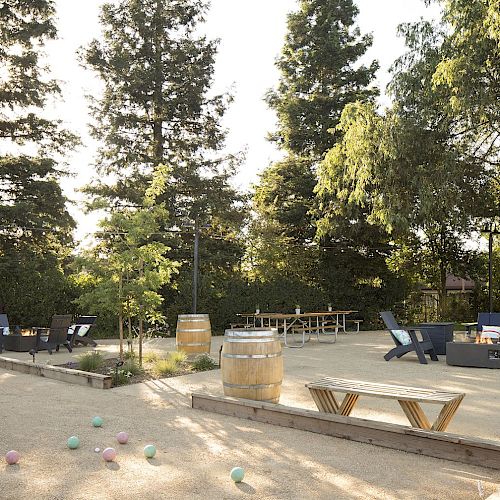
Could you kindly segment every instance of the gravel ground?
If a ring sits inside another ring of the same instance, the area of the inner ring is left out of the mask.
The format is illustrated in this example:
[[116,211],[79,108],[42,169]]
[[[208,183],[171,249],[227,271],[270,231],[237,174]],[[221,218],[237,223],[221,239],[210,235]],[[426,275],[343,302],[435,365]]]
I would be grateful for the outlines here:
[[[23,455],[20,464],[15,466],[0,465],[0,499],[164,499],[191,498],[376,499],[480,499],[479,482],[485,497],[496,492],[500,483],[500,471],[420,456],[344,440],[193,410],[189,406],[189,395],[193,390],[221,394],[220,371],[215,371],[147,382],[105,391],[77,386],[0,369],[0,455],[15,448]],[[285,349],[285,377],[280,404],[314,409],[305,383],[327,375],[361,380],[403,384],[465,392],[466,397],[448,430],[455,433],[474,435],[500,441],[500,370],[467,369],[447,366],[443,357],[437,364],[419,365],[414,354],[386,363],[381,356],[392,346],[389,337],[381,332],[368,332],[355,335],[341,335],[336,345],[309,343],[302,349]],[[363,398],[353,415],[407,425],[399,405],[393,401]],[[116,462],[107,465],[93,449],[114,446],[118,452]],[[246,469],[245,481],[238,485],[229,480],[229,472],[236,465]],[[41,353],[36,360],[61,364],[71,357],[62,352],[51,356]],[[173,349],[172,338],[150,342],[148,349]],[[159,451],[154,459],[144,459],[141,448],[153,442]],[[67,450],[66,441],[70,435],[78,435],[82,444],[78,450]],[[128,445],[118,445],[114,436],[122,429],[130,433]],[[105,420],[102,428],[92,428],[91,418],[98,414]],[[112,354],[117,348],[110,341],[103,343],[103,350]],[[221,338],[213,341],[213,355],[217,353]],[[21,353],[3,353],[11,357],[27,358]],[[428,414],[432,419],[436,409],[430,408]]]

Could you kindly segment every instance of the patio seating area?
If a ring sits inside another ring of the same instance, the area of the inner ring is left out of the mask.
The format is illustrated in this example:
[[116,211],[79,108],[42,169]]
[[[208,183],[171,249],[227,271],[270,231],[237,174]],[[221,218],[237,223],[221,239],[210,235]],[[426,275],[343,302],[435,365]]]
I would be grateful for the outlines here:
[[[298,498],[306,490],[316,498],[476,498],[479,480],[486,492],[493,493],[500,482],[500,471],[405,453],[305,432],[194,410],[189,407],[192,391],[222,395],[221,372],[217,370],[121,387],[108,391],[99,391],[56,381],[0,370],[0,389],[2,425],[1,438],[22,453],[25,459],[21,468],[4,476],[4,486],[20,498],[27,492],[40,498],[50,498],[56,488],[61,498],[104,498],[102,484],[115,495],[154,495],[158,490],[183,492],[177,497],[204,495],[210,498],[255,495],[261,498]],[[421,365],[416,356],[407,356],[389,364],[382,358],[393,342],[388,332],[379,331],[340,336],[336,344],[309,343],[306,349],[283,349],[285,369],[280,404],[318,411],[305,384],[323,377],[334,377],[439,390],[467,394],[446,431],[453,433],[500,441],[497,409],[500,403],[500,371],[449,366],[443,357],[437,362]],[[350,416],[405,425],[409,423],[396,400],[382,398],[361,398]],[[113,474],[93,453],[93,448],[123,429],[131,435],[129,445],[119,448],[119,459]],[[130,476],[141,464],[136,451],[153,440],[159,451],[154,466],[143,468],[130,482]],[[227,472],[236,464],[242,464],[248,472],[239,490],[227,483]],[[80,469],[77,482],[58,480],[52,472],[70,464]],[[153,339],[146,344],[145,350],[165,351],[175,349],[175,339]],[[37,354],[37,361],[64,362],[76,355],[62,350],[50,356],[45,350]],[[65,435],[78,434],[84,446],[73,452],[64,451]],[[110,356],[119,349],[116,340],[98,341],[98,350]],[[89,422],[95,414],[104,417],[105,425],[97,435]],[[435,421],[440,411],[439,404],[424,405],[429,421]],[[211,355],[217,358],[223,337],[212,337]],[[45,401],[54,397],[60,410],[55,421],[51,407]],[[32,482],[38,474],[53,478],[55,482]],[[24,359],[27,353],[9,353],[9,357]],[[35,440],[27,440],[24,428],[29,428]],[[419,484],[418,496],[413,485]],[[427,480],[418,484],[423,474]],[[397,469],[405,474],[392,474]],[[81,347],[79,353],[91,348]]]

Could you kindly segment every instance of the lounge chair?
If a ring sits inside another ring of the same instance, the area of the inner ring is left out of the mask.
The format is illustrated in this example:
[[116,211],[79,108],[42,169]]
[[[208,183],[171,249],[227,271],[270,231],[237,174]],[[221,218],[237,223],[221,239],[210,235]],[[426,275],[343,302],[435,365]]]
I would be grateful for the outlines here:
[[67,338],[68,327],[71,325],[72,315],[54,315],[52,318],[50,327],[45,334],[44,329],[38,329],[35,351],[43,350],[46,349],[50,355],[53,350],[59,351],[60,344],[67,348],[69,352],[72,352],[72,348]]
[[[421,364],[428,364],[424,354],[429,354],[432,361],[439,361],[435,352],[434,347],[425,328],[421,326],[410,326],[402,327],[398,325],[391,311],[386,311],[379,313],[387,327],[396,346],[383,357],[387,362],[395,356],[399,358],[410,352],[415,352]],[[416,331],[420,331],[423,340],[421,342],[417,337]]]
[[476,330],[476,334],[482,332],[483,326],[500,326],[500,313],[496,312],[482,312],[478,313],[478,317],[477,322],[471,323],[465,323],[464,325],[467,330],[466,336],[469,337],[473,336],[472,330],[474,329]]
[[4,335],[8,335],[9,333],[9,324],[8,319],[6,314],[0,314],[0,353],[2,353],[4,341]]
[[89,333],[91,329],[95,323],[97,316],[81,316],[76,318],[73,324],[69,328],[67,334],[67,339],[69,343],[72,348],[79,343],[85,345],[90,345],[96,348],[97,344],[92,338]]

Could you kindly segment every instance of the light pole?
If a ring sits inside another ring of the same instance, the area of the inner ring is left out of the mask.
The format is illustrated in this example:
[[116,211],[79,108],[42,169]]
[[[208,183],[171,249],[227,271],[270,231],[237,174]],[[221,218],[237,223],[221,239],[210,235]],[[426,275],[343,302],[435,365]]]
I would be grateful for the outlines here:
[[489,302],[489,312],[492,313],[493,311],[493,295],[492,291],[493,277],[493,236],[500,234],[500,232],[497,227],[495,223],[491,222],[484,227],[484,232],[488,233],[488,280]]
[[193,260],[194,258],[193,267],[193,279],[192,302],[192,313],[195,314],[197,313],[197,306],[198,284],[198,278],[199,270],[198,272],[199,258],[199,228],[198,221],[196,218],[194,226],[194,251]]

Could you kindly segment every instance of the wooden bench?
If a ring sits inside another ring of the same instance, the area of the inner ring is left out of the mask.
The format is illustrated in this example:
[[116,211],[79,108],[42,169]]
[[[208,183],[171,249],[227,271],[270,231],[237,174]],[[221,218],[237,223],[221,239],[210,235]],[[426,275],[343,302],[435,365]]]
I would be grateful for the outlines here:
[[[412,387],[382,384],[326,377],[316,382],[306,384],[317,406],[319,411],[349,416],[360,396],[366,396],[390,399],[396,399],[413,427],[429,430],[444,431],[453,417],[465,395],[464,393],[455,393]],[[435,422],[431,425],[419,403],[443,404],[443,407]],[[346,394],[341,404],[339,404],[334,394],[335,392]]]
[[[303,337],[303,344],[305,340],[305,334],[316,334],[319,343],[335,343],[337,339],[338,330],[341,325],[334,323],[327,323],[320,325],[312,325],[310,326],[306,324],[298,326],[292,326],[292,333],[302,333]],[[320,340],[320,334],[329,335],[334,335],[334,340],[329,342]]]

